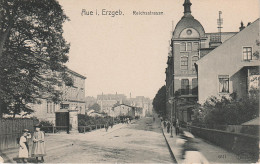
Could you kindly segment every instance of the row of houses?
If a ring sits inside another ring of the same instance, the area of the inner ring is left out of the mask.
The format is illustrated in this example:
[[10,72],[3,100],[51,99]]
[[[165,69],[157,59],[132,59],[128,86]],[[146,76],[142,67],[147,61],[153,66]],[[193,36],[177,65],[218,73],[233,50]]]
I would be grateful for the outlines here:
[[[218,97],[227,96],[235,92],[237,93],[238,98],[242,98],[248,95],[251,89],[255,88],[259,90],[259,67],[260,63],[259,58],[259,19],[249,24],[245,27],[242,22],[238,32],[226,32],[206,33],[203,27],[199,21],[195,19],[191,12],[191,4],[190,0],[185,0],[184,5],[184,14],[180,21],[177,24],[172,34],[170,49],[168,56],[166,72],[166,85],[167,91],[166,96],[168,101],[166,105],[168,114],[173,111],[173,117],[177,117],[182,121],[186,122],[191,121],[192,110],[195,103],[203,104],[209,97],[214,96]],[[175,107],[178,102],[178,111]],[[179,100],[175,100],[177,96]]]
[[95,103],[99,104],[101,111],[99,112],[105,113],[110,116],[114,116],[113,111],[114,107],[120,105],[126,105],[130,107],[138,109],[138,116],[144,117],[152,114],[152,100],[149,98],[142,96],[137,96],[134,98],[131,97],[131,92],[129,98],[127,98],[127,96],[123,94],[105,94],[101,93],[103,94],[97,95],[97,99],[96,99],[93,97],[86,97],[86,109],[88,109],[92,105]]

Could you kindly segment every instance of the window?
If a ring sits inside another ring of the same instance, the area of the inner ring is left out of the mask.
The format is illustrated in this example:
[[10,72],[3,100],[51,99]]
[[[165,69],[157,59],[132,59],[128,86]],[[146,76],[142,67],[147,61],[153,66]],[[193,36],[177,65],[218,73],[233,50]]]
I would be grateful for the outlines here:
[[189,42],[187,44],[187,51],[191,51],[192,49],[192,44],[193,43]]
[[47,113],[49,113],[49,102],[47,102]]
[[184,42],[183,41],[180,45],[180,51],[186,51],[186,43]]
[[252,47],[243,47],[243,59],[246,60],[252,60]]
[[181,70],[188,70],[188,57],[181,57]]
[[222,93],[229,93],[229,76],[227,75],[219,75],[218,79],[219,77],[219,92]]
[[193,47],[193,51],[198,51],[199,47],[199,43],[198,42],[194,42],[193,45],[192,49]]
[[192,59],[192,70],[195,70],[195,64],[199,59],[199,57],[197,56],[193,56]]
[[192,79],[192,95],[198,95],[198,82],[197,78],[193,78],[195,79]]
[[185,95],[189,94],[189,80],[187,79],[182,79],[181,82],[181,95]]
[[50,107],[50,113],[53,113],[52,104],[53,103],[49,103]]

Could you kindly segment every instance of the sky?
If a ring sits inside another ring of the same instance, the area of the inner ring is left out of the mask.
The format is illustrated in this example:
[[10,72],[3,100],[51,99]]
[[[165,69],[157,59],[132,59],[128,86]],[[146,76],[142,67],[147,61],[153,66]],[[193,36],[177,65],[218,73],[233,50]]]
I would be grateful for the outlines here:
[[[184,10],[183,5],[184,0],[58,0],[62,7],[65,13],[71,19],[64,24],[64,38],[71,44],[69,56],[69,61],[66,65],[71,69],[87,77],[85,84],[85,95],[95,97],[103,92],[105,94],[124,94],[129,97],[131,92],[132,97],[139,96],[154,98],[157,92],[165,83],[165,71],[169,47],[169,41],[171,38],[173,29],[183,15]],[[252,22],[259,18],[259,0],[191,0],[192,5],[191,7],[192,15],[201,23],[204,28],[206,33],[211,32],[217,32],[217,21],[219,11],[222,11],[223,25],[222,31],[227,32],[237,32],[240,26],[242,20],[246,26],[248,22]],[[163,12],[163,15],[134,15],[132,11],[142,11]],[[119,12],[123,15],[117,15],[113,17],[110,15],[102,15],[102,10]],[[92,11],[94,15],[87,15]],[[95,15],[97,11],[100,15]],[[85,11],[82,16],[83,9]]]

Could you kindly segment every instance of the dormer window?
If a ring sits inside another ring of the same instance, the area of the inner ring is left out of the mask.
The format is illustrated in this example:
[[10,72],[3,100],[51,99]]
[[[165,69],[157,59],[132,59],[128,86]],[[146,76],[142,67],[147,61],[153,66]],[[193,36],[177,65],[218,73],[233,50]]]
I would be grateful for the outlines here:
[[252,60],[252,47],[243,47],[243,60]]

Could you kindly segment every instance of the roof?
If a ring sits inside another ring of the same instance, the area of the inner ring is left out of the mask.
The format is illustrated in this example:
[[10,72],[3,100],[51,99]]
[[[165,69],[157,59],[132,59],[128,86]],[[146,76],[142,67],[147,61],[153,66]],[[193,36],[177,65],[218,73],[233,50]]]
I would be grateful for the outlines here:
[[68,68],[67,67],[67,72],[71,73],[72,74],[81,78],[86,79],[86,77]]
[[214,52],[219,50],[221,48],[226,44],[227,44],[231,41],[237,39],[238,36],[240,36],[240,34],[245,32],[249,32],[248,29],[248,27],[252,26],[257,23],[259,23],[260,18],[259,18],[256,20],[244,29],[241,31],[237,33],[231,37],[219,46],[213,50],[208,54],[206,55],[195,63],[198,64],[198,65],[203,62],[208,60],[209,57],[215,54],[214,53]]
[[200,37],[204,37],[205,35],[205,31],[203,27],[199,21],[195,19],[194,18],[194,17],[190,15],[191,16],[186,16],[182,17],[182,18],[177,24],[173,33],[173,38],[179,38],[180,34],[184,29],[188,28],[192,28],[196,30],[200,35]]
[[256,117],[258,118],[253,119],[242,124],[243,125],[260,125],[260,124],[259,120],[260,122],[259,117]]
[[134,108],[134,106],[132,106],[124,104],[119,104],[113,107],[114,108],[118,106],[121,106],[122,105]]

